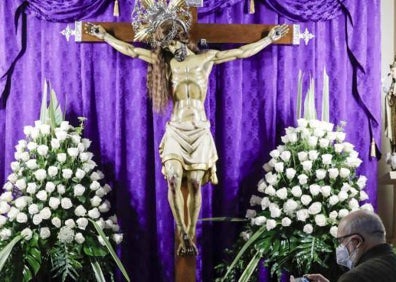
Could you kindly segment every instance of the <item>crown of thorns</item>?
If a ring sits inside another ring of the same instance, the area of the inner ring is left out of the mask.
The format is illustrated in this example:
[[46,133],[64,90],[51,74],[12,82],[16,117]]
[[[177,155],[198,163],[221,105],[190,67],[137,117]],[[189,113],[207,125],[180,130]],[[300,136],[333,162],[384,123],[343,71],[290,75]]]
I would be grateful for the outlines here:
[[[192,17],[188,6],[184,0],[136,0],[134,9],[132,13],[132,26],[135,32],[134,41],[143,41],[152,45],[153,47],[162,46],[172,40],[177,36],[180,26],[186,34],[191,26]],[[165,22],[171,22],[171,28],[165,37],[160,40],[156,39],[154,35],[158,27],[159,27]]]

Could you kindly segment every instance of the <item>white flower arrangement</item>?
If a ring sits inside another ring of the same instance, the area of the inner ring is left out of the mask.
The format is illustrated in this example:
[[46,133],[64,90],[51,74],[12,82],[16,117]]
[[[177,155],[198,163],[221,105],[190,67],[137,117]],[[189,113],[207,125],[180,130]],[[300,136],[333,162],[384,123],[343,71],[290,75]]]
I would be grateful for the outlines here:
[[250,200],[252,208],[247,210],[246,215],[251,224],[241,235],[244,239],[242,250],[228,269],[226,277],[231,277],[231,273],[236,265],[245,270],[241,277],[249,277],[256,268],[260,258],[265,259],[265,264],[271,267],[272,274],[277,274],[280,278],[281,271],[285,270],[297,275],[308,273],[315,265],[324,267],[333,259],[332,255],[336,245],[337,227],[340,219],[352,211],[359,209],[374,210],[370,203],[360,204],[368,199],[368,195],[364,190],[367,180],[365,176],[356,176],[356,170],[362,162],[352,144],[344,141],[345,137],[342,126],[333,131],[334,125],[328,122],[314,120],[298,119],[298,127],[288,127],[285,134],[281,139],[283,143],[270,153],[271,158],[263,167],[265,174],[258,184],[259,196],[253,195]]
[[44,281],[50,277],[64,281],[66,278],[78,281],[104,281],[105,277],[112,277],[113,261],[120,267],[125,277],[129,280],[124,268],[116,256],[109,240],[113,241],[113,245],[121,243],[123,237],[116,216],[108,216],[111,203],[104,198],[111,190],[109,185],[100,183],[104,176],[102,172],[96,169],[97,165],[92,159],[93,154],[88,151],[91,141],[81,137],[83,129],[83,118],[79,127],[74,127],[62,119],[56,108],[57,103],[55,95],[52,90],[49,110],[41,112],[41,120],[36,121],[34,126],[24,126],[25,139],[19,141],[15,148],[15,161],[11,163],[12,172],[8,177],[0,197],[0,271],[2,278],[8,281],[28,281],[33,278]]

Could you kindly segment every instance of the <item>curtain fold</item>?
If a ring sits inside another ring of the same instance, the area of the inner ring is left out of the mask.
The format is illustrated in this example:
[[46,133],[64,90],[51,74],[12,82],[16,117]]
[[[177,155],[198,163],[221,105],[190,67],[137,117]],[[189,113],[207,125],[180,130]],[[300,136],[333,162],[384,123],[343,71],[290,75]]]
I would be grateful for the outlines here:
[[[118,252],[133,281],[174,281],[174,222],[167,200],[167,184],[162,174],[158,148],[170,111],[162,115],[152,112],[146,86],[147,63],[119,54],[106,44],[68,42],[60,33],[67,25],[60,22],[51,22],[38,18],[31,13],[27,18],[26,33],[26,50],[14,68],[6,108],[0,108],[0,189],[10,171],[10,164],[14,158],[14,147],[23,136],[23,126],[30,124],[39,117],[43,79],[49,80],[66,112],[66,118],[74,125],[78,124],[78,116],[87,116],[85,137],[91,139],[94,158],[104,172],[106,180],[113,188],[110,200],[124,232],[124,241]],[[319,117],[321,106],[322,73],[325,66],[330,79],[330,121],[336,124],[346,120],[347,141],[353,144],[364,162],[357,173],[367,175],[369,200],[375,207],[377,200],[377,161],[369,158],[370,138],[370,125],[375,138],[380,141],[381,125],[374,126],[380,119],[380,34],[378,30],[380,13],[379,0],[355,1],[345,0],[338,16],[328,20],[301,22],[301,30],[308,28],[316,37],[307,44],[296,46],[272,45],[253,57],[215,66],[209,78],[209,86],[205,106],[219,155],[218,168],[219,185],[203,187],[201,218],[224,216],[233,217],[244,217],[249,200],[263,174],[262,165],[269,160],[269,152],[278,145],[286,127],[295,124],[298,70],[304,71],[304,94],[308,88],[310,74],[315,78],[316,102]],[[199,222],[197,230],[199,254],[197,258],[197,281],[211,282],[216,278],[214,267],[224,258],[224,249],[231,246],[238,236],[241,226],[235,223],[217,223]],[[271,24],[296,22],[273,10],[266,2],[256,0],[256,13],[251,15],[246,12],[246,1],[231,1],[229,6],[222,1],[207,1],[213,12],[200,14],[199,21],[213,23],[264,23]],[[7,71],[21,48],[20,37],[16,37],[17,30],[13,24],[15,12],[22,2],[16,0],[6,0],[0,7],[0,75]],[[106,6],[102,0],[103,11],[88,15],[87,21],[114,21],[112,5]],[[119,21],[129,22],[134,0],[119,0],[121,9]],[[209,47],[227,49],[240,46],[226,44]],[[262,271],[260,281],[269,281],[268,271]],[[64,17],[54,12],[52,16]]]

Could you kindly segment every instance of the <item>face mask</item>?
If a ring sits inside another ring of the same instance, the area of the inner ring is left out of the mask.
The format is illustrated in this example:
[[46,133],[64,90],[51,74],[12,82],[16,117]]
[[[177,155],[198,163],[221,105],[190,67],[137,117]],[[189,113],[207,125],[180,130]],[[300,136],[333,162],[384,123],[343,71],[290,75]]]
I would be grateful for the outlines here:
[[351,269],[353,265],[353,262],[350,255],[348,250],[347,247],[341,244],[336,249],[336,256],[337,264],[347,267],[349,269]]

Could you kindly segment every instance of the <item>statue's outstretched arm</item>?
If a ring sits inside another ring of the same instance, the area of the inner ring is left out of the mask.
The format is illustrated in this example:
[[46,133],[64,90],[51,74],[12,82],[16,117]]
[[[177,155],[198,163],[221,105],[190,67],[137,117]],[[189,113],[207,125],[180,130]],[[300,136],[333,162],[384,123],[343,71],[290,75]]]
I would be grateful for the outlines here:
[[106,31],[101,25],[95,25],[87,22],[85,31],[89,34],[103,40],[115,49],[125,55],[129,56],[133,58],[138,58],[143,60],[149,63],[154,63],[155,57],[151,51],[147,49],[142,48],[138,48],[133,45],[117,39],[108,33]]
[[235,49],[233,49],[222,51],[218,51],[213,59],[215,64],[219,64],[225,62],[231,61],[236,59],[240,59],[247,58],[256,54],[275,41],[278,40],[288,33],[288,26],[285,24],[279,25],[272,28],[268,35],[260,40],[253,43],[247,44]]

